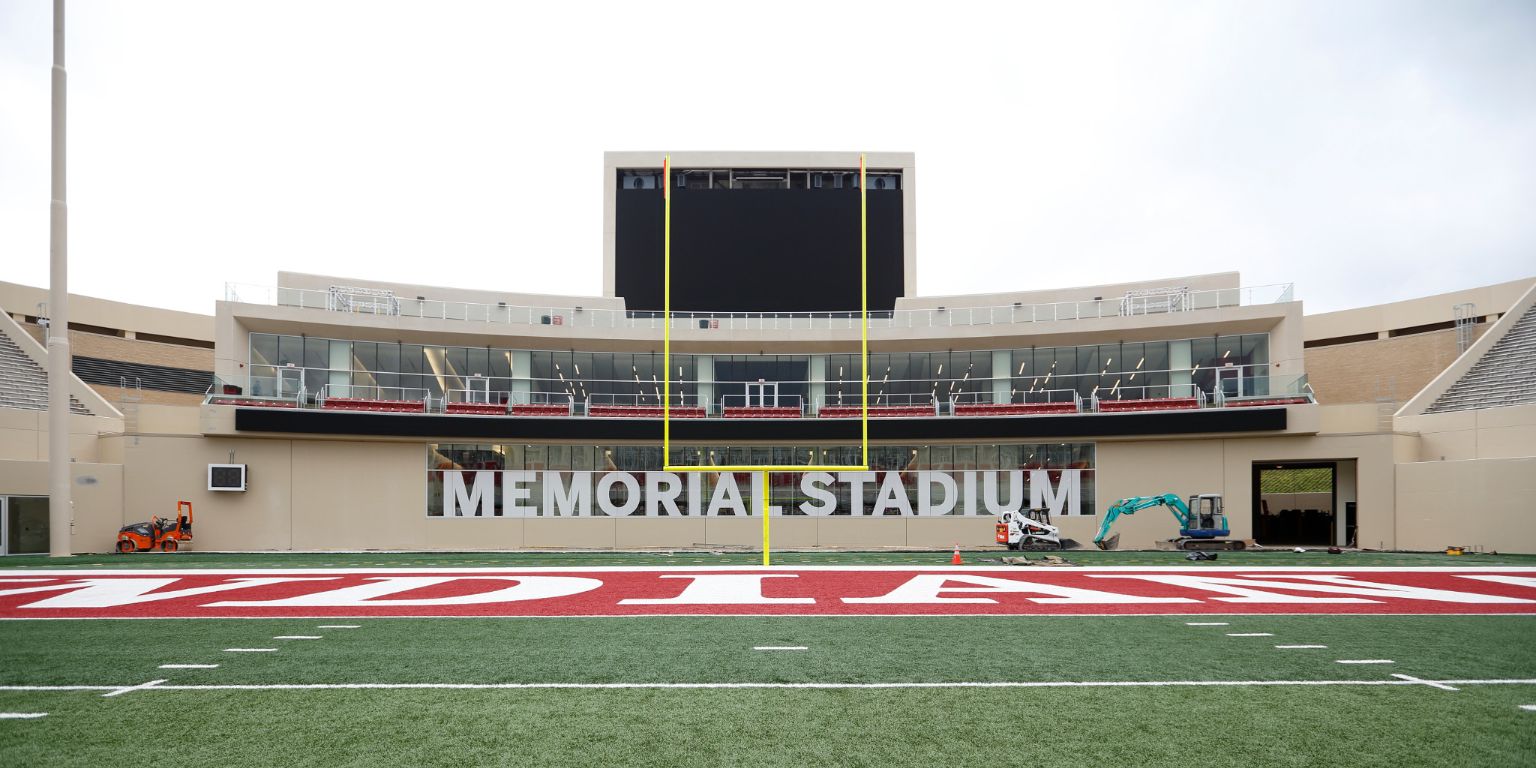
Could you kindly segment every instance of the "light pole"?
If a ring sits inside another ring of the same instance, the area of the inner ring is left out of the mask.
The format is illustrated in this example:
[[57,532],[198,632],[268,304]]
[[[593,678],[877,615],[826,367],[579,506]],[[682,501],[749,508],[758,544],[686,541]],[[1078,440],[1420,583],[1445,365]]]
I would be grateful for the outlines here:
[[71,539],[73,519],[69,435],[71,362],[68,317],[67,253],[66,146],[65,0],[53,0],[53,31],[51,171],[50,242],[50,312],[47,342],[49,374],[48,383],[49,407],[49,473],[50,481],[49,524],[50,556],[57,557],[72,555]]

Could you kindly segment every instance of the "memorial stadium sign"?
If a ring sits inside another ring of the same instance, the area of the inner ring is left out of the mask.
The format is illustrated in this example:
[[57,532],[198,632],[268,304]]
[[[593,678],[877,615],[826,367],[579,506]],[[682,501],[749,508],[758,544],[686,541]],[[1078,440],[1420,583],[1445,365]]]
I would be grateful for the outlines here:
[[[763,474],[759,472],[739,473],[488,470],[441,470],[441,493],[429,493],[428,517],[753,516],[761,514]],[[770,504],[771,515],[930,516],[955,515],[995,515],[1023,507],[1048,509],[1053,516],[1083,514],[1082,469],[1056,470],[900,471],[804,472],[788,483],[785,473],[771,473],[774,498],[795,497],[794,502]]]

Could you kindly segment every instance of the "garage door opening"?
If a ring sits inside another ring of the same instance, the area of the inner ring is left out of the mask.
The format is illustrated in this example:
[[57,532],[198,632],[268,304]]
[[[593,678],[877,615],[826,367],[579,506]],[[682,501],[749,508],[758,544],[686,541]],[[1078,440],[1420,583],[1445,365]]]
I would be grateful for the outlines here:
[[1287,463],[1255,464],[1253,476],[1254,496],[1254,513],[1253,528],[1255,541],[1264,546],[1318,546],[1341,545],[1342,532],[1338,524],[1338,466],[1337,462]]

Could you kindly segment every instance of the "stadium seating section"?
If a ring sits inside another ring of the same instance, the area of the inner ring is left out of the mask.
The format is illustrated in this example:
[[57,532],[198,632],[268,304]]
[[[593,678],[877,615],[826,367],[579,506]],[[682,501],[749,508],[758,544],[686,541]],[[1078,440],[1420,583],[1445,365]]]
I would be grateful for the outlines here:
[[569,405],[547,404],[532,404],[530,405],[512,405],[509,412],[514,416],[567,416],[571,414]]
[[775,419],[793,419],[802,417],[801,408],[794,406],[779,407],[767,406],[765,407],[724,407],[722,413],[723,418],[758,419],[770,418]]
[[1098,412],[1118,412],[1164,410],[1199,409],[1199,402],[1194,398],[1156,398],[1154,399],[1120,400],[1099,400],[1097,406]]
[[1276,406],[1296,404],[1306,404],[1310,402],[1307,397],[1301,396],[1294,397],[1268,398],[1241,400],[1226,400],[1225,407],[1255,407]]
[[[594,417],[629,418],[649,418],[658,419],[663,418],[663,408],[659,406],[597,405],[588,407],[587,415]],[[670,410],[670,417],[676,419],[697,419],[707,417],[704,407],[675,407]]]
[[1010,403],[988,404],[955,404],[954,409],[955,416],[989,416],[1067,414],[1079,412],[1076,403],[1067,402],[1057,403]]
[[[869,418],[894,418],[929,417],[937,415],[932,405],[920,405],[918,406],[870,406],[869,411]],[[820,418],[861,418],[861,408],[857,406],[823,406],[818,413]]]
[[250,407],[281,408],[298,408],[296,401],[287,399],[279,400],[274,399],[240,398],[213,398],[208,403],[212,405],[226,405]]
[[507,405],[497,403],[448,402],[445,406],[445,412],[449,414],[464,415],[505,415],[507,411]]
[[426,401],[387,400],[356,398],[326,398],[321,407],[328,410],[350,410],[380,412],[413,413],[426,413]]

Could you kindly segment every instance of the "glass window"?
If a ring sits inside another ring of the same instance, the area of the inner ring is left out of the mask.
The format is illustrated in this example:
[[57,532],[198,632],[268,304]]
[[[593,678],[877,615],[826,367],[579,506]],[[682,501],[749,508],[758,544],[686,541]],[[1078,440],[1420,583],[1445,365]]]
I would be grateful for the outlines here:
[[277,349],[278,345],[278,337],[271,334],[251,334],[250,338],[251,344],[251,355],[250,364],[255,365],[275,365],[278,357]]
[[286,366],[290,364],[297,366],[303,366],[303,338],[296,336],[281,336],[278,340],[278,356],[277,365]]

